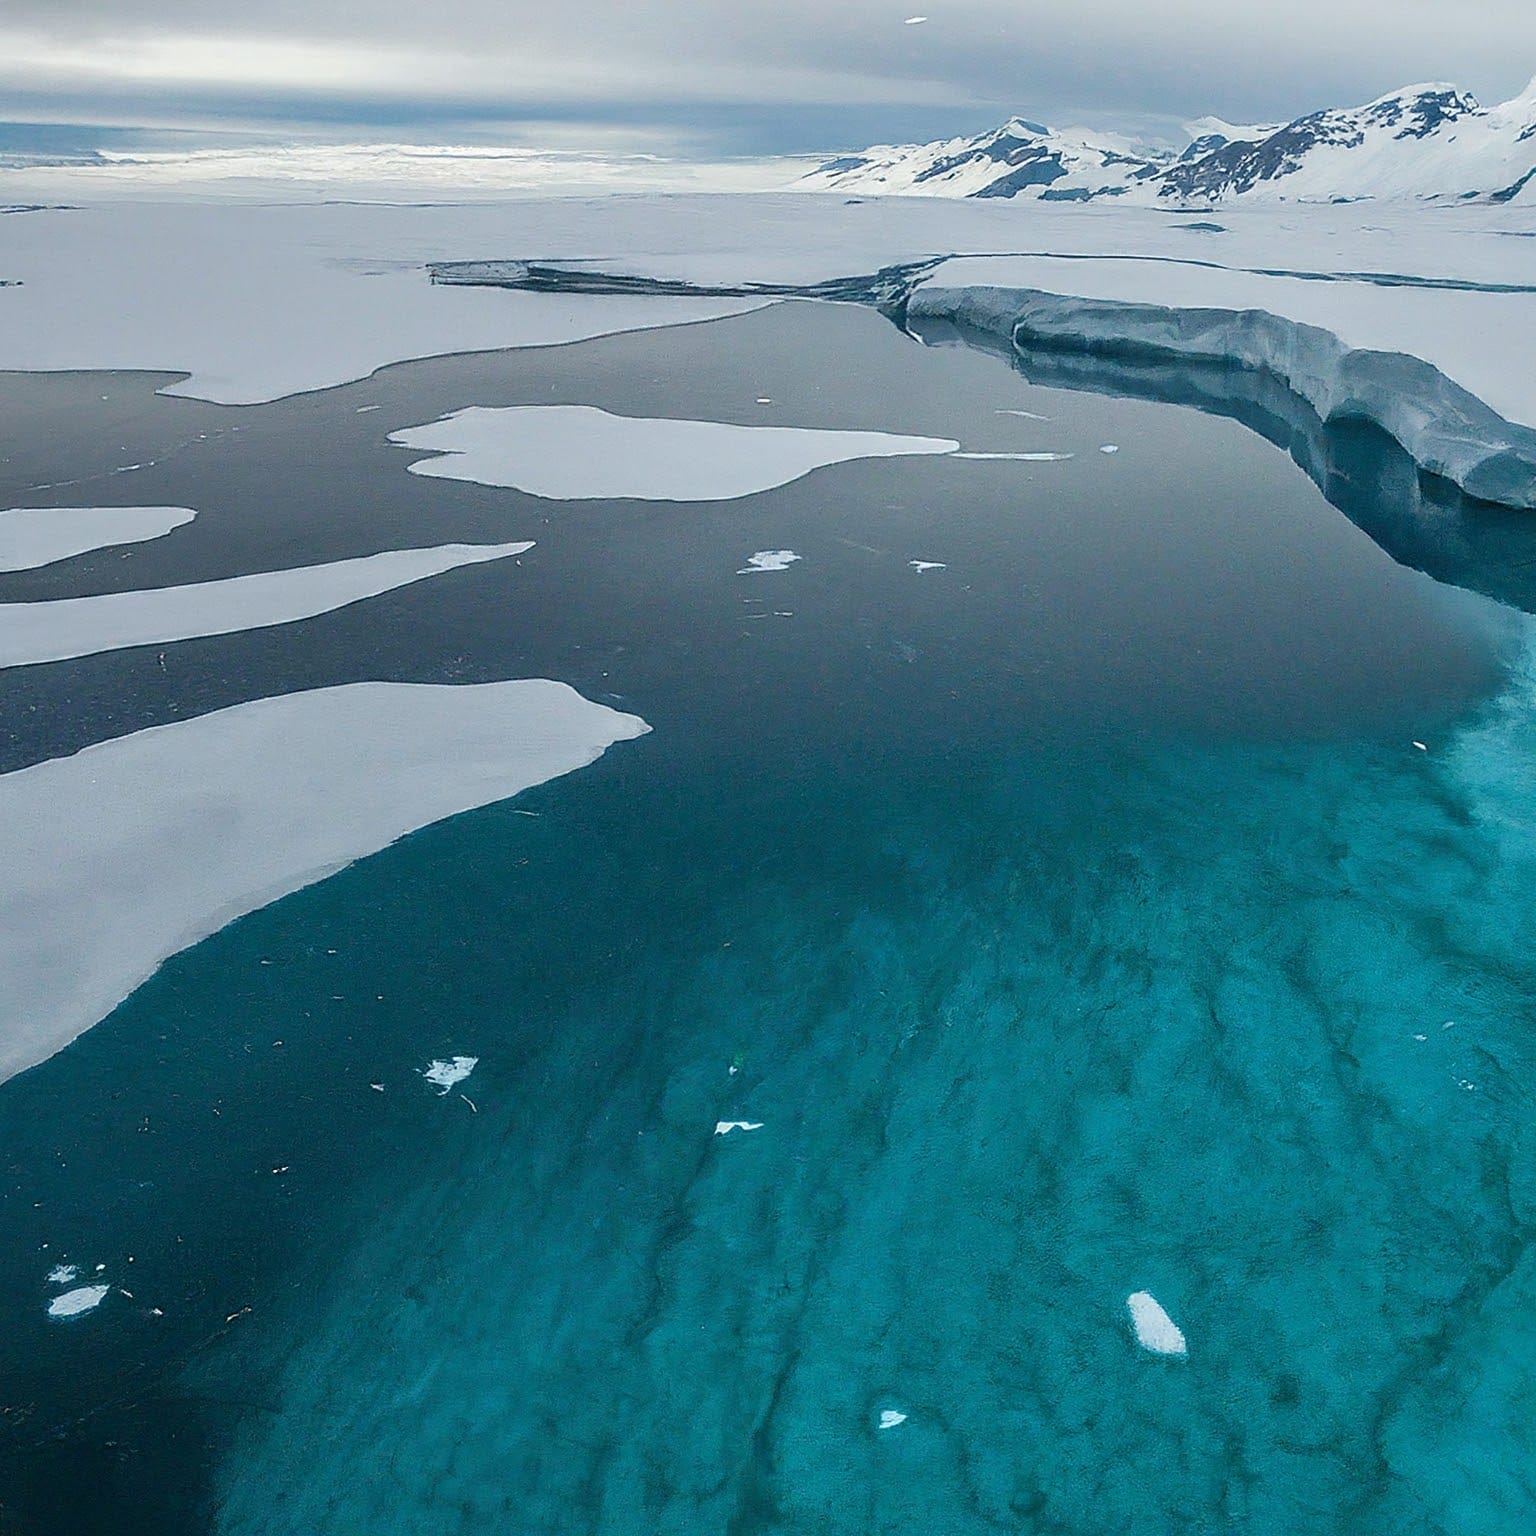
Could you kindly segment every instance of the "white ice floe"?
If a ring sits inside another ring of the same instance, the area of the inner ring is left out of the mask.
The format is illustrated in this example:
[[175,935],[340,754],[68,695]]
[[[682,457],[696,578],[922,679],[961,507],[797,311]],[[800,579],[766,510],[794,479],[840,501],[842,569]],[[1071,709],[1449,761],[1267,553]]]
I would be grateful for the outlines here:
[[904,19],[904,25],[912,26],[926,23],[930,19],[926,16],[920,15],[916,15]]
[[440,1088],[440,1096],[445,1096],[456,1086],[469,1078],[478,1064],[479,1057],[459,1055],[448,1059],[435,1059],[420,1073],[430,1083]]
[[409,464],[412,473],[513,488],[550,499],[630,499],[680,501],[722,501],[747,496],[792,482],[821,467],[863,458],[953,453],[960,445],[950,440],[872,432],[773,426],[747,427],[712,421],[620,416],[588,405],[465,408],[436,422],[391,433],[390,442],[441,455]]
[[758,551],[747,557],[747,565],[738,571],[737,574],[748,574],[784,571],[793,563],[801,560],[801,556],[790,550]]
[[502,249],[527,229],[520,215],[509,221],[506,208],[381,206],[352,203],[302,207],[280,194],[269,201],[218,205],[123,203],[46,210],[8,223],[2,276],[19,284],[0,289],[0,370],[150,369],[191,374],[162,392],[243,405],[345,383],[405,359],[484,349],[555,345],[612,333],[710,319],[762,307],[765,300],[594,294],[542,294],[432,285],[424,264],[468,250]]
[[763,1123],[757,1123],[742,1121],[720,1121],[715,1125],[714,1134],[720,1136],[728,1135],[734,1131],[751,1132],[763,1128]]
[[51,1269],[46,1278],[47,1283],[51,1285],[72,1285],[79,1276],[78,1266],[64,1264],[60,1264]]
[[1009,415],[1042,422],[1049,422],[1052,418],[1044,415],[1026,410],[1005,408],[996,410],[995,414]]
[[1143,1348],[1158,1354],[1183,1356],[1188,1352],[1185,1336],[1158,1301],[1147,1291],[1138,1291],[1128,1297],[1127,1302],[1137,1341]]
[[91,746],[0,778],[0,1081],[46,1058],[104,1017],[170,956],[243,915],[320,879],[428,824],[515,794],[591,763],[611,745],[646,732],[643,720],[588,701],[557,681],[524,680],[460,686],[361,683],[262,699]]
[[57,508],[14,508],[0,511],[0,571],[32,569],[98,549],[156,539],[195,519],[195,510],[178,507],[61,507]]
[[0,605],[0,668],[28,665],[115,650],[268,627],[313,617],[459,567],[519,554],[534,546],[526,542],[489,545],[453,545],[393,551],[315,566],[266,572],[196,584],[74,598]]
[[1119,446],[1114,444],[1103,444],[1099,450],[1101,454],[1112,455],[1119,452]]
[[53,1299],[46,1310],[51,1318],[65,1319],[76,1317],[94,1310],[111,1291],[110,1284],[94,1284],[71,1290]]
[[907,1421],[908,1415],[902,1411],[886,1409],[880,1413],[878,1426],[880,1430],[888,1430],[899,1426]]
[[915,559],[908,562],[909,566],[915,571],[920,574],[927,571],[948,569],[946,563],[924,561]]

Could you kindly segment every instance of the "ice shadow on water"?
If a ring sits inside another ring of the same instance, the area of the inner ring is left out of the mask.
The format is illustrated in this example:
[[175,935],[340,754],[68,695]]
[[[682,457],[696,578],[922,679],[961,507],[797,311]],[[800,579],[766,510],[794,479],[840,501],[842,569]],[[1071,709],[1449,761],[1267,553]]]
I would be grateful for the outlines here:
[[1529,513],[1467,497],[1449,482],[1422,471],[1397,441],[1375,424],[1358,418],[1321,419],[1311,406],[1273,374],[1232,365],[1132,360],[1039,347],[1015,347],[988,332],[943,321],[912,319],[908,332],[926,346],[965,345],[1005,358],[1030,384],[1189,407],[1236,421],[1287,452],[1332,503],[1398,563],[1450,585],[1477,592],[1526,611],[1536,611],[1536,524]]

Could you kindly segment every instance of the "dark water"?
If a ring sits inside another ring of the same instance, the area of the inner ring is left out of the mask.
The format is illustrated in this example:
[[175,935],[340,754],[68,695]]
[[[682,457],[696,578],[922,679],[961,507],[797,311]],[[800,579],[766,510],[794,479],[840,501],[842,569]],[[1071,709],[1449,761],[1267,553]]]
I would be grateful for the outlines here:
[[[734,321],[549,350],[419,362],[342,390],[240,411],[152,396],[153,377],[9,377],[1,505],[116,500],[198,506],[199,521],[162,541],[0,579],[0,601],[157,585],[447,540],[537,539],[520,566],[472,567],[298,626],[8,673],[0,713],[5,768],[250,698],[357,679],[557,678],[656,727],[575,776],[425,831],[179,955],[104,1024],[0,1092],[0,1504],[18,1532],[861,1531],[1523,1532],[1531,1480],[1530,1100],[1533,670],[1526,617],[1401,565],[1328,503],[1293,461],[1241,426],[1166,403],[1041,388],[976,350],[922,349],[867,311],[790,304]],[[545,401],[651,414],[950,435],[970,449],[1071,451],[1060,464],[898,459],[836,466],[764,495],[726,504],[566,503],[407,475],[386,434],[459,407]],[[48,1322],[43,1274],[61,1252],[132,1290],[68,1325]],[[1361,523],[1395,504],[1401,470],[1383,445],[1342,444]],[[1184,1360],[1137,1349],[1124,1301],[1152,1290],[1189,1338]],[[479,1055],[468,1105],[425,1088],[414,1069],[449,1053]],[[746,553],[784,546],[804,557],[785,574],[737,577]],[[28,487],[153,459],[152,467],[44,494]]]

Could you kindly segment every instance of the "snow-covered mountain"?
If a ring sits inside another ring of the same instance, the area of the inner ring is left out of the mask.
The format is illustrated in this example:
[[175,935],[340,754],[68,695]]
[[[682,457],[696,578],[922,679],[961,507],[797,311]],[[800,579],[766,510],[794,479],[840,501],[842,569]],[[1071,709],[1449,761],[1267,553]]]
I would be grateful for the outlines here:
[[1107,135],[1056,131],[1016,118],[990,134],[902,148],[882,147],[829,162],[804,179],[802,185],[857,194],[890,193],[1073,200],[1118,196],[1151,203],[1201,204],[1241,199],[1329,202],[1370,198],[1479,199],[1536,203],[1536,87],[1536,80],[1521,96],[1489,109],[1453,86],[1437,83],[1406,87],[1359,107],[1319,111],[1280,126],[1235,127],[1210,118],[1190,125],[1191,141],[1178,155],[1140,149]]
[[1183,159],[1159,178],[1158,196],[1192,200],[1223,200],[1232,196],[1311,201],[1389,197],[1451,198],[1479,197],[1508,201],[1536,179],[1536,83],[1520,97],[1488,110],[1452,85],[1436,83],[1406,87],[1357,108],[1324,110],[1255,137],[1234,137],[1193,159]]
[[1021,118],[1015,118],[990,133],[915,146],[881,146],[827,162],[802,180],[802,187],[865,194],[931,195],[953,197],[1030,197],[1051,200],[1081,201],[1091,197],[1123,195],[1133,186],[1170,165],[1174,156],[1137,150],[1130,142],[1111,135],[1094,135],[1074,130],[1057,131]]

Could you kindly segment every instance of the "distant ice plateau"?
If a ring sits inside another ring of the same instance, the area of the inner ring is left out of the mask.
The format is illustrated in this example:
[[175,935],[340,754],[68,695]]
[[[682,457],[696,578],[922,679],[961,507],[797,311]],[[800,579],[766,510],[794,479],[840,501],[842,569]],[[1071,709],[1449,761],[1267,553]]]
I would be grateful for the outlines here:
[[42,1061],[105,1017],[166,959],[234,920],[378,851],[414,830],[574,771],[650,728],[640,718],[588,701],[562,683],[537,679],[459,686],[361,683],[266,698],[105,742],[0,778],[0,1045],[0,1081]]
[[[1536,202],[1390,199],[1344,204],[1235,199],[1216,223],[1124,197],[1095,203],[890,197],[846,200],[808,192],[534,200],[445,206],[106,203],[73,209],[45,207],[9,223],[4,275],[24,280],[0,291],[0,368],[176,368],[194,376],[168,389],[222,401],[256,401],[356,379],[389,363],[464,349],[554,344],[612,331],[725,317],[784,297],[849,298],[877,305],[898,320],[948,318],[989,331],[1007,346],[1207,361],[1274,373],[1323,417],[1376,420],[1428,468],[1477,496],[1529,509],[1536,500],[1536,287]],[[1425,120],[1411,102],[1399,102],[1395,134]],[[27,185],[14,194],[42,205],[57,188]],[[1461,134],[1482,122],[1456,106]]]

